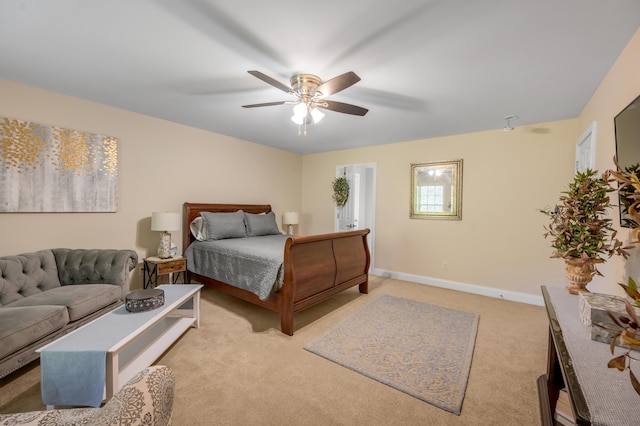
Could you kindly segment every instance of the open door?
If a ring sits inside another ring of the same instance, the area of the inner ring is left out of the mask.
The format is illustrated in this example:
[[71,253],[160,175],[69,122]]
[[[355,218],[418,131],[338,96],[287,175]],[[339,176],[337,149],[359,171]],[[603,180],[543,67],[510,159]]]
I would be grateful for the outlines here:
[[335,228],[336,232],[368,228],[372,231],[368,236],[368,243],[371,257],[370,270],[374,265],[375,219],[375,207],[376,203],[375,198],[376,166],[373,162],[368,164],[355,164],[340,166],[336,167],[336,177],[345,176],[349,184],[349,194],[346,205],[340,207],[336,207],[336,215]]

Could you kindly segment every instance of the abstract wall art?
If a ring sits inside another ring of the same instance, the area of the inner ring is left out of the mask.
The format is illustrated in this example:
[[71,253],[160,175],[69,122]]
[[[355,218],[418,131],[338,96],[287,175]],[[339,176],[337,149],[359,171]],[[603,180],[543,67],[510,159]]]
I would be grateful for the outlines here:
[[3,117],[0,118],[0,212],[116,212],[117,158],[118,139],[112,137]]

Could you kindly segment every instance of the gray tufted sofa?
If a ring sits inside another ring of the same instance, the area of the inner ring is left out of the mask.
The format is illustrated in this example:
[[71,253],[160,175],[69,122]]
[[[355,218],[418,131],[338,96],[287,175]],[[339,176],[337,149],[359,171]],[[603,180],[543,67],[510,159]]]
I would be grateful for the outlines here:
[[58,248],[18,255],[0,257],[0,378],[38,358],[37,349],[120,305],[129,291],[130,276],[138,261],[137,253],[132,250],[94,249],[89,250]]

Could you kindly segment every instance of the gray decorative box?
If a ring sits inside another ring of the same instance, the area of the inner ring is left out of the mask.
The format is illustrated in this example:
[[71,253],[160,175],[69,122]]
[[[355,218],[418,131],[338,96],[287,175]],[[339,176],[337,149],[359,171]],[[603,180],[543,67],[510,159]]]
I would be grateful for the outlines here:
[[164,305],[164,291],[159,289],[148,289],[144,290],[140,290],[132,292],[125,297],[125,307],[128,312],[140,312],[152,310]]
[[[584,292],[580,292],[579,296],[579,308],[582,323],[588,328],[592,340],[610,344],[617,331],[611,332],[593,324],[599,324],[610,329],[615,330],[619,329],[608,316],[607,311],[611,312],[615,318],[622,316],[628,317],[625,306],[626,298],[607,294]],[[636,315],[640,316],[640,309],[635,308]]]

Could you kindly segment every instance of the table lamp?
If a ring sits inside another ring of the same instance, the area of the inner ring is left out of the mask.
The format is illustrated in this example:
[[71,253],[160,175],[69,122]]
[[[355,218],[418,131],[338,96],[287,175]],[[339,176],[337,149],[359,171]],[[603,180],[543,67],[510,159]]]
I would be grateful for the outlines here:
[[283,218],[282,220],[283,224],[288,225],[288,229],[287,234],[289,235],[293,235],[293,231],[294,225],[300,224],[299,223],[299,216],[298,212],[288,211],[290,212],[284,212],[283,214]]
[[181,221],[181,217],[180,213],[166,212],[152,212],[151,229],[153,231],[162,231],[159,248],[158,249],[158,257],[162,259],[167,259],[172,257],[171,248],[171,236],[170,231],[177,231],[180,229]]

